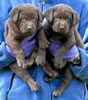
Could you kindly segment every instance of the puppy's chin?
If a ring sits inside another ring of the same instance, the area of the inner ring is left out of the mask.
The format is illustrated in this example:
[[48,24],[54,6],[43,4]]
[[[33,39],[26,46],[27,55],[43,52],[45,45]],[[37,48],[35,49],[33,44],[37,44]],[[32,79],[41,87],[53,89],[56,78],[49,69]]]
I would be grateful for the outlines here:
[[36,33],[36,29],[32,30],[33,29],[28,30],[30,29],[27,30],[23,29],[20,29],[21,33],[25,35],[32,35],[35,31]]
[[58,28],[53,27],[53,31],[57,33],[63,33],[64,35],[65,31],[63,28],[63,30]]
[[53,31],[60,34],[67,34],[69,31],[69,29],[64,28],[62,29],[58,27],[57,29],[57,27],[53,27]]

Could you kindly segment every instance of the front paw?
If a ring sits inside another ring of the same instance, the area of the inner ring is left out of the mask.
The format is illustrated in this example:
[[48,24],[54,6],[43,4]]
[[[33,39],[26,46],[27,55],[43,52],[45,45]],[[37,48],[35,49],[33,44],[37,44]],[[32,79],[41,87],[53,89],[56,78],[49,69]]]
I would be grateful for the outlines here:
[[44,73],[45,72],[48,76],[56,78],[57,76],[58,78],[59,73],[55,70],[50,69],[49,67],[49,70],[47,64],[45,69],[43,66]]
[[41,88],[40,87],[34,80],[29,79],[26,81],[28,85],[31,89],[33,91],[37,91]]
[[41,66],[45,65],[46,61],[44,57],[42,56],[37,56],[36,60],[35,58],[35,63],[40,66]]
[[59,58],[60,57],[55,57],[54,61],[54,65],[56,69],[63,67],[62,66],[62,58],[61,57]]
[[47,82],[51,81],[55,78],[53,77],[51,77],[47,75],[44,76],[44,81]]
[[30,86],[31,90],[34,91],[38,91],[40,87],[36,82],[31,85]]
[[17,62],[18,66],[24,69],[28,68],[27,67],[27,65],[25,61],[20,59],[21,60],[17,60]]
[[53,91],[53,96],[55,96],[56,97],[61,95],[62,93],[58,88]]
[[49,44],[49,41],[47,40],[45,41],[40,41],[39,43],[39,47],[43,49],[44,49],[48,48]]

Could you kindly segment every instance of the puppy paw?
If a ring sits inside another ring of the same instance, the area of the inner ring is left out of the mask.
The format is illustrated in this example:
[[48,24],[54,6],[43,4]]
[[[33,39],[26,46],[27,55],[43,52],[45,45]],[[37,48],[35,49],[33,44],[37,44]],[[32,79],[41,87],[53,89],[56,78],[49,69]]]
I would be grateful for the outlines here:
[[36,82],[32,84],[30,88],[31,88],[32,91],[38,91],[40,87]]
[[58,76],[58,72],[53,70],[52,71],[48,70],[45,71],[47,74],[48,75],[51,77],[57,77]]
[[33,91],[38,91],[40,87],[34,80],[29,78],[30,79],[28,79],[25,81],[31,89]]
[[52,75],[52,77],[58,77],[59,73],[58,75],[58,72],[54,72]]
[[46,41],[42,41],[39,43],[39,47],[43,49],[44,49],[48,48],[49,44],[49,41],[47,39]]
[[57,89],[56,88],[53,92],[53,96],[55,96],[56,97],[61,95],[61,91],[60,91]]
[[24,69],[28,68],[27,67],[27,63],[26,65],[25,61],[21,60],[17,60],[17,62],[18,66]]
[[44,76],[44,81],[47,82],[48,82],[54,79],[54,77],[50,77],[47,75]]
[[37,56],[36,60],[35,58],[35,63],[40,66],[44,65],[46,63],[45,58],[41,56]]
[[62,59],[57,57],[55,57],[54,62],[55,69],[62,68]]

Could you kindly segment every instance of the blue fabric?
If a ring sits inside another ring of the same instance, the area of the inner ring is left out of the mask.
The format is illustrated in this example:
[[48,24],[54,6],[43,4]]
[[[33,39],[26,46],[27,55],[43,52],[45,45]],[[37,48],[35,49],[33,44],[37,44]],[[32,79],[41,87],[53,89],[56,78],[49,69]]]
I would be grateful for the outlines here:
[[74,66],[70,64],[70,66],[74,74],[77,78],[74,77],[71,81],[69,85],[65,90],[61,96],[57,98],[53,97],[52,94],[53,89],[55,89],[60,81],[61,77],[60,76],[52,81],[48,83],[45,83],[43,79],[45,73],[43,72],[42,68],[38,67],[37,67],[34,69],[29,70],[33,78],[40,86],[40,90],[36,92],[31,92],[30,88],[19,78],[16,75],[13,79],[13,81],[11,89],[9,91],[8,96],[8,100],[20,100],[18,99],[25,100],[87,100],[87,93],[85,83],[87,82],[88,84],[88,33],[87,29],[88,23],[88,6],[85,0],[45,0],[46,3],[45,4],[43,8],[42,5],[42,0],[5,0],[0,0],[0,44],[1,42],[0,47],[0,100],[5,100],[6,90],[7,92],[10,86],[11,80],[13,74],[6,66],[15,61],[15,60],[16,59],[9,55],[9,54],[6,50],[3,34],[4,32],[4,24],[6,20],[9,16],[8,14],[11,9],[17,5],[27,3],[31,3],[36,6],[43,10],[43,13],[49,8],[57,4],[62,3],[70,5],[73,9],[77,11],[77,12],[80,17],[80,21],[77,26],[77,29],[79,32],[84,41],[85,45],[85,50],[78,48],[79,51],[81,55],[81,62],[82,62],[81,66]]
[[0,45],[0,69],[4,67],[2,66],[7,66],[14,61],[15,61],[15,58],[8,54],[8,51],[7,53],[5,42],[2,42]]

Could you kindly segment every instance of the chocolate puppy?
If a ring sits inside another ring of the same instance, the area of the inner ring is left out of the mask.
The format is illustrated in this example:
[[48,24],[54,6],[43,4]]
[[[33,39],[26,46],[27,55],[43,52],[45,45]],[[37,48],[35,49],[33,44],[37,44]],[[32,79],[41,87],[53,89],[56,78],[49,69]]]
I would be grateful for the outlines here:
[[[37,64],[42,64],[42,63],[46,62],[45,66],[44,64],[46,70],[44,71],[51,77],[46,76],[45,79],[45,81],[48,81],[53,79],[61,72],[61,69],[64,73],[63,78],[58,87],[59,88],[57,88],[53,91],[53,95],[56,96],[60,96],[61,94],[62,93],[69,83],[73,76],[73,75],[68,64],[66,64],[66,61],[64,65],[62,64],[63,60],[62,58],[67,51],[69,50],[75,45],[81,48],[84,48],[84,45],[82,40],[77,30],[76,29],[76,25],[78,22],[79,21],[79,17],[77,13],[70,7],[66,5],[63,4],[59,4],[55,6],[51,8],[50,8],[46,11],[45,16],[47,20],[45,24],[44,25],[43,30],[42,30],[46,36],[48,40],[48,41],[53,40],[57,40],[61,42],[61,46],[56,50],[55,57],[54,57],[50,55],[48,55],[48,58],[47,61],[44,61],[46,57],[44,56],[46,55],[41,55],[43,56],[43,58],[40,56],[42,51],[42,54],[47,54],[46,53],[46,50],[43,50],[41,49],[39,54],[36,60]],[[54,74],[53,71],[51,69],[52,65],[53,67],[56,71]],[[40,58],[44,59],[40,61],[39,60]],[[48,64],[46,63],[48,62]],[[49,70],[50,68],[50,72]],[[52,60],[49,60],[50,59]],[[57,73],[58,71],[58,74]]]
[[[37,52],[37,50],[35,49],[30,56],[26,58],[26,59],[25,61],[25,56],[23,51],[20,46],[20,42],[25,38],[32,35],[35,31],[37,36],[37,32],[41,29],[42,26],[41,23],[43,19],[43,15],[39,8],[35,7],[30,4],[22,4],[24,5],[19,5],[12,9],[9,14],[10,16],[10,18],[6,21],[5,28],[5,34],[4,32],[5,41],[7,45],[12,51],[16,58],[16,61],[18,61],[9,65],[11,66],[9,66],[11,70],[23,80],[29,85],[32,91],[36,91],[40,88],[39,87],[36,82],[32,79],[31,75],[27,72],[27,67],[30,68],[34,64],[34,60]],[[35,37],[36,39],[36,36]]]
[[45,32],[49,41],[49,39],[55,40],[59,40],[62,44],[56,51],[54,61],[55,68],[57,69],[62,67],[62,58],[66,52],[72,48],[75,44],[80,47],[83,48],[84,48],[84,46],[81,38],[75,27],[79,20],[79,18],[77,14],[72,8],[68,6],[63,4],[58,4],[60,5],[57,5],[51,8],[49,8],[45,14],[46,20],[47,18],[47,22],[44,26],[45,28]]

